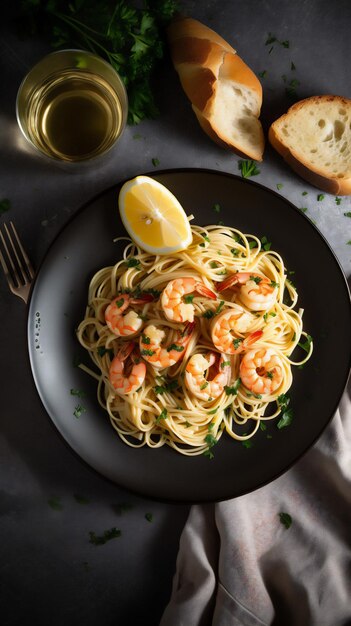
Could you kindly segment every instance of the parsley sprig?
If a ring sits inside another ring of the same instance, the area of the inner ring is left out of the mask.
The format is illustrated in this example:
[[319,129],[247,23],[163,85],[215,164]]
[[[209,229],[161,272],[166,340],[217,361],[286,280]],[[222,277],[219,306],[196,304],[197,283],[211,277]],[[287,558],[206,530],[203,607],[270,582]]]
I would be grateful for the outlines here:
[[21,16],[18,21],[21,35],[40,36],[49,40],[53,48],[75,48],[86,49],[105,58],[120,75],[125,84],[128,94],[129,108],[128,123],[137,125],[142,119],[155,117],[158,113],[151,82],[158,64],[163,56],[166,45],[164,37],[164,26],[170,21],[177,9],[177,0],[146,0],[141,9],[139,4],[130,0],[98,0],[72,0],[68,3],[64,0],[21,0]]

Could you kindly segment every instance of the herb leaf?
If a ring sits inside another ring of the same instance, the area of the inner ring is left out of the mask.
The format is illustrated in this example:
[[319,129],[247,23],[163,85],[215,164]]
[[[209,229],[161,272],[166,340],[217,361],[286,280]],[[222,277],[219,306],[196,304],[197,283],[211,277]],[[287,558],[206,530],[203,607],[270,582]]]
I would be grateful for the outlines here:
[[242,177],[247,178],[257,175],[261,172],[260,171],[257,167],[255,161],[251,160],[239,160],[238,165],[239,169],[241,172]]
[[285,527],[287,529],[289,529],[292,523],[292,519],[290,515],[288,513],[284,512],[281,512],[277,515],[279,515],[280,521]]

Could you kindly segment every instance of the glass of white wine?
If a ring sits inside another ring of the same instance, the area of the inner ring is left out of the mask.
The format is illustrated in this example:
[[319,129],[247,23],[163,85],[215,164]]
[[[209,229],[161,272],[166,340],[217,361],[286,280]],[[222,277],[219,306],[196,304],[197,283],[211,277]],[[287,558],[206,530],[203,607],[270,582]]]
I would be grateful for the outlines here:
[[33,67],[23,80],[18,91],[16,105],[17,121],[23,134],[36,150],[50,158],[62,162],[77,162],[88,161],[106,153],[112,148],[120,137],[126,124],[128,111],[128,100],[124,85],[119,75],[110,64],[98,56],[86,51],[73,49],[54,52],[46,56]]

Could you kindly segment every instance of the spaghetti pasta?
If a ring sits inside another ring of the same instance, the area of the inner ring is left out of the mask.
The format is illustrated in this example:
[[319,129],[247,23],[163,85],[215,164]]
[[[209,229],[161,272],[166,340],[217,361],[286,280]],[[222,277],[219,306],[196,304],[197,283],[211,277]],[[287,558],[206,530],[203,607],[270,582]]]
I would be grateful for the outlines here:
[[[288,278],[283,259],[257,237],[226,226],[211,225],[206,227],[192,226],[193,241],[187,249],[166,256],[147,253],[129,240],[124,249],[123,256],[114,266],[104,268],[97,272],[90,282],[86,312],[77,332],[78,341],[85,347],[97,369],[93,374],[98,379],[98,401],[107,412],[113,427],[123,441],[133,447],[147,446],[154,448],[166,445],[185,455],[212,454],[211,448],[225,432],[237,441],[245,441],[255,434],[262,423],[276,418],[281,413],[284,398],[292,383],[292,366],[301,365],[312,355],[313,342],[303,329],[302,319],[303,309],[296,309],[298,293]],[[292,353],[303,337],[308,338],[305,358],[300,361],[292,361]]]

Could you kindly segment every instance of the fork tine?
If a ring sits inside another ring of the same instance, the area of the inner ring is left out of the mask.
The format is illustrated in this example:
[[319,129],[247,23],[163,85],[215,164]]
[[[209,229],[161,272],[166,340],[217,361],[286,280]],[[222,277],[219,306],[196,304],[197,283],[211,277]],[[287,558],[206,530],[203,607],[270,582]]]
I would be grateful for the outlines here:
[[[0,249],[0,259],[6,278],[11,289],[16,288],[16,286],[14,282],[8,266],[7,264],[4,256]],[[15,270],[13,262],[10,254],[9,253],[6,242],[0,229],[0,238],[3,246],[6,252],[7,258],[10,263],[12,271],[15,272]]]
[[26,269],[31,280],[32,279],[34,278],[34,271],[30,261],[22,245],[15,227],[12,221],[10,223],[17,242],[19,249],[20,250],[26,265],[25,269]]
[[[4,240],[6,252],[9,258],[15,281],[17,281],[18,286],[27,282],[28,280],[24,271],[23,266],[18,254],[10,233],[6,223],[5,222],[4,226],[10,247],[11,251],[10,252]],[[17,268],[14,262],[13,257],[14,256],[17,262],[18,267]]]

